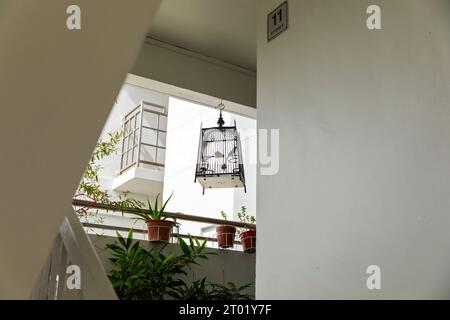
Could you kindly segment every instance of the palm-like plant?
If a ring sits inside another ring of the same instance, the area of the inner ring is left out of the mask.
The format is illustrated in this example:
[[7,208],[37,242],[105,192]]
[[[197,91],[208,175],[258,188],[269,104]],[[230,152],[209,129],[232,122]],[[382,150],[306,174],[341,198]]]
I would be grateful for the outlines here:
[[199,280],[194,280],[189,286],[186,282],[182,281],[180,285],[173,290],[167,293],[172,297],[178,300],[210,300],[209,288],[206,282],[206,277]]
[[[183,254],[177,255],[166,255],[162,252],[166,246],[158,247],[154,247],[148,250],[138,241],[133,241],[133,233],[131,229],[127,238],[122,237],[118,232],[117,234],[118,242],[107,245],[107,249],[110,251],[112,256],[110,260],[113,264],[113,268],[108,274],[114,288],[120,299],[128,300],[155,299],[166,299],[169,295],[176,298],[184,289],[182,288],[188,288],[182,278],[188,277],[188,272],[193,264],[198,264],[197,259],[207,259],[212,253],[205,252],[206,240],[202,243],[195,238],[189,236],[189,244],[181,238],[179,238],[179,245]],[[201,288],[197,288],[188,294],[191,296]]]
[[220,284],[213,284],[215,283],[210,284],[211,288],[209,292],[209,298],[213,300],[251,300],[253,299],[252,295],[244,292],[254,284],[250,283],[242,286],[236,286],[233,282],[229,282],[224,285]]
[[148,208],[148,212],[134,212],[131,214],[138,216],[136,219],[138,220],[142,220],[146,222],[152,220],[166,220],[167,218],[168,217],[163,217],[163,214],[166,206],[172,197],[173,195],[173,191],[170,196],[163,204],[159,209],[158,207],[158,203],[159,195],[161,194],[158,194],[155,200],[154,206],[152,206],[149,199],[147,197]]
[[147,280],[145,276],[146,268],[146,261],[148,253],[140,243],[133,241],[133,230],[131,229],[127,238],[122,237],[119,232],[117,235],[118,243],[110,244],[107,245],[107,249],[111,251],[112,256],[110,260],[114,265],[114,269],[110,271],[108,275],[116,292],[120,299],[130,300],[150,298],[152,293],[147,290]]

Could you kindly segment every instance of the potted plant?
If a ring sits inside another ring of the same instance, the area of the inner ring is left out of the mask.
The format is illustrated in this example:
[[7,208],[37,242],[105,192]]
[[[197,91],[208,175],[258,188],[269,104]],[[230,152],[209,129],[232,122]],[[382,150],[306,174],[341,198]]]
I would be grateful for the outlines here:
[[[256,250],[256,229],[247,229],[243,231],[238,229],[238,233],[240,237],[244,252],[249,253],[254,253]],[[242,205],[241,210],[241,211],[237,213],[238,218],[239,218],[242,223],[247,223],[252,224],[256,223],[256,219],[255,216],[251,216],[246,213],[246,207]]]
[[148,212],[133,212],[134,215],[138,216],[137,220],[142,220],[146,222],[148,230],[148,236],[150,242],[169,242],[170,237],[173,227],[176,224],[172,221],[166,220],[167,218],[162,216],[165,208],[167,204],[172,197],[173,193],[170,196],[160,208],[158,208],[158,202],[159,194],[157,195],[153,208],[148,198],[147,200],[148,206]]
[[[208,256],[217,254],[212,252],[206,252],[206,240],[202,242],[189,235],[189,242],[185,241],[181,238],[178,239],[179,248],[182,254],[165,254],[166,246],[154,246],[149,248],[140,242],[133,239],[133,230],[131,229],[125,238],[119,232],[115,241],[106,245],[107,250],[110,255],[109,259],[112,263],[112,267],[108,273],[109,279],[120,300],[162,300],[166,299],[189,300],[249,300],[253,298],[247,289],[254,284],[249,284],[240,286],[230,282],[222,284],[209,282],[206,277],[196,280],[192,265],[200,266],[200,259],[208,260]],[[188,280],[192,275],[192,281]]]
[[[229,248],[234,246],[234,241],[236,233],[236,228],[233,226],[227,225],[223,224],[225,225],[218,225],[216,228],[217,240],[219,248],[226,249],[224,248]],[[227,216],[225,212],[221,210],[221,215],[224,220],[227,220]]]
[[113,243],[107,244],[106,248],[111,255],[109,259],[113,264],[111,269],[108,273],[109,278],[119,298],[126,300],[158,300],[170,298],[171,296],[177,298],[177,293],[187,287],[184,281],[190,272],[193,274],[192,265],[200,265],[199,259],[208,259],[208,255],[212,255],[216,253],[205,252],[206,244],[206,240],[202,243],[197,239],[190,235],[188,244],[181,238],[177,239],[181,253],[176,255],[172,254],[166,255],[163,252],[167,246],[153,246],[149,248],[138,241],[133,240],[133,230],[131,229],[126,238],[117,233],[117,238]]

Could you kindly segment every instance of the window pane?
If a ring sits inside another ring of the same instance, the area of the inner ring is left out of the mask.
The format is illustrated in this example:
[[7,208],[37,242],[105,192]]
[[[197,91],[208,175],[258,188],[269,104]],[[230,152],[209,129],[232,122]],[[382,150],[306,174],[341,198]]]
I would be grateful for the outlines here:
[[127,160],[126,165],[130,165],[132,162],[133,164],[132,159],[132,150],[131,150],[127,152]]
[[142,145],[141,148],[141,153],[140,160],[142,161],[155,162],[156,158],[156,149],[157,148],[153,147]]
[[144,112],[143,125],[144,126],[152,128],[158,128],[158,117],[156,114],[148,112]]
[[132,160],[133,162],[137,162],[138,158],[137,160],[138,154],[138,147],[134,147],[132,150]]
[[157,139],[156,141],[157,135],[157,131],[155,130],[143,128],[142,135],[142,143],[148,143],[146,144],[156,145]]
[[167,129],[167,117],[165,116],[160,116],[159,119],[159,129],[162,130],[166,131]]
[[164,132],[158,132],[158,146],[161,147],[165,147],[166,145],[166,133]]
[[159,148],[158,147],[157,162],[157,163],[162,164],[166,163],[165,162],[165,151],[167,150]]

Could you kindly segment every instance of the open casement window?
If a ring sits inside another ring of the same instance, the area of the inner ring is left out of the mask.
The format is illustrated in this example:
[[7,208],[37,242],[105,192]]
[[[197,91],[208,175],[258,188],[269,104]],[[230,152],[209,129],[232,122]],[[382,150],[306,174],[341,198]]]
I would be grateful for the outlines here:
[[123,128],[123,138],[121,150],[121,159],[120,174],[132,167],[145,167],[149,168],[156,167],[164,167],[166,148],[167,122],[167,114],[164,107],[148,102],[143,101],[135,108],[124,117]]

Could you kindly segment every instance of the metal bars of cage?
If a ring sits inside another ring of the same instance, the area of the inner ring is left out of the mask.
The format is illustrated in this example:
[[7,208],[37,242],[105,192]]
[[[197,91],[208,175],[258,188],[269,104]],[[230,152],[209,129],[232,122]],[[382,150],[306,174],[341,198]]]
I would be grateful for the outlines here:
[[[243,187],[246,193],[243,159],[239,133],[235,121],[234,126],[227,127],[223,126],[208,128],[201,128],[200,133],[199,146],[195,177],[194,182],[199,181],[202,186],[204,194],[206,188],[232,188]],[[236,181],[235,177],[239,178]]]
[[200,140],[199,144],[202,144],[202,148],[199,149],[199,154],[200,162],[199,160],[197,171],[207,174],[234,174],[239,168],[239,164],[240,158],[237,151],[238,149],[237,132],[234,127],[229,127],[221,130],[213,128],[202,129]]
[[245,192],[246,192],[246,188],[245,177],[243,161],[242,148],[241,144],[240,135],[238,131],[237,132],[237,136],[236,140],[237,148],[240,152],[238,154],[238,169],[240,178],[243,183],[244,191]]

